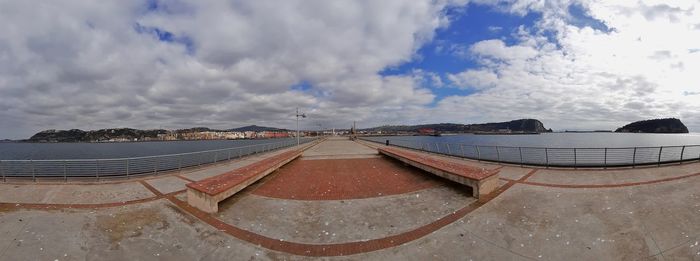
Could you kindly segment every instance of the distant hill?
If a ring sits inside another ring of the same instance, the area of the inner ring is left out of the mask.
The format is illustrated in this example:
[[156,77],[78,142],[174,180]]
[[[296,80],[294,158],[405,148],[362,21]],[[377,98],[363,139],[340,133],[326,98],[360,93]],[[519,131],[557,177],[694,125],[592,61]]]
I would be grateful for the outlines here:
[[[47,130],[37,133],[25,141],[32,142],[94,142],[115,140],[120,141],[129,141],[138,140],[140,141],[157,139],[159,134],[168,134],[170,131],[162,129],[147,130],[143,130],[127,128],[115,128],[113,129],[107,129],[84,131],[79,129],[63,130]],[[253,125],[229,130],[222,130],[212,129],[205,127],[196,127],[185,129],[179,129],[171,132],[179,134],[202,132],[217,132],[230,131],[239,132],[252,131],[256,132],[267,131],[288,131],[283,129]]]
[[253,125],[249,125],[251,126],[246,126],[238,128],[230,129],[228,130],[231,131],[241,132],[250,131],[258,132],[265,131],[289,131],[285,129],[274,128],[272,127],[268,127]]
[[79,129],[63,130],[48,130],[42,131],[30,137],[27,141],[34,142],[83,142],[106,141],[113,139],[119,139],[130,140],[137,139],[142,140],[146,138],[156,138],[158,134],[164,134],[168,132],[162,129],[152,130],[142,130],[127,128],[117,128],[115,129],[105,129],[88,131],[84,131]]
[[446,133],[452,132],[455,133],[466,133],[489,132],[497,132],[505,130],[509,130],[511,132],[535,132],[539,133],[544,132],[551,132],[551,129],[546,129],[541,121],[534,119],[520,119],[506,122],[501,122],[477,124],[466,124],[444,123],[435,124],[409,125],[383,126],[365,129],[361,129],[366,131],[399,132],[416,132],[420,129],[432,129],[439,132]]
[[176,133],[183,133],[202,132],[209,132],[207,131],[218,132],[222,131],[224,130],[209,129],[211,128],[203,127],[194,127],[192,128],[175,130]]
[[639,121],[628,124],[618,129],[614,132],[648,133],[689,133],[687,128],[679,119],[673,118],[666,118],[662,119],[656,119]]

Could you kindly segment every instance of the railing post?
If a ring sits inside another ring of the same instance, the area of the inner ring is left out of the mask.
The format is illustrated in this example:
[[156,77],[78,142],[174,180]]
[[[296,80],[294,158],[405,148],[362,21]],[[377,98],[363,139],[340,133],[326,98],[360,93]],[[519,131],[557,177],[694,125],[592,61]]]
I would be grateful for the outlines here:
[[96,180],[99,181],[99,160],[97,160],[95,161],[96,165],[95,163],[96,176]]
[[218,159],[218,152],[215,152],[214,155],[214,163],[216,163]]
[[576,170],[577,166],[577,148],[574,148],[574,167]]
[[63,170],[64,178],[64,182],[67,182],[67,164],[65,160],[63,160]]
[[497,157],[497,161],[500,162],[500,155],[499,146],[496,146]]
[[547,168],[549,168],[548,152],[548,148],[545,148],[545,161],[546,159],[545,166]]
[[480,150],[478,145],[475,145],[475,146],[477,153],[477,160],[480,162],[481,157]]
[[632,167],[635,168],[636,164],[636,157],[637,151],[637,147],[635,147],[633,152],[633,156]]
[[447,154],[450,155],[451,155],[451,149],[449,145],[449,143],[446,143],[447,150]]
[[437,142],[435,143],[437,152],[439,155],[440,151],[439,144]]
[[3,168],[2,160],[0,160],[0,175],[2,175],[3,182],[6,182],[6,178],[4,173]]
[[605,148],[604,153],[604,169],[607,169],[607,156],[608,148]]
[[520,159],[520,165],[522,168],[523,164],[523,160],[522,147],[518,147],[519,151]]
[[658,159],[657,164],[657,166],[660,166],[662,153],[663,149],[663,147],[662,145],[659,149]]
[[682,164],[683,163],[684,153],[686,146],[683,146],[681,151],[680,160],[679,164]]
[[466,157],[464,151],[464,145],[462,144],[460,144],[460,148],[462,157]]
[[35,183],[36,181],[35,170],[33,160],[30,160],[31,169],[32,173],[32,178]]

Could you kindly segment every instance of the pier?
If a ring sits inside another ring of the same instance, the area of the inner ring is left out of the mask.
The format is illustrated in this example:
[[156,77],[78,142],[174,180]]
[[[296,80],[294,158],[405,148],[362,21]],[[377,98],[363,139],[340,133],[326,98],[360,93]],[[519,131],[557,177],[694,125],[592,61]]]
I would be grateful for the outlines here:
[[[332,137],[312,143],[272,149],[204,166],[170,170],[150,176],[139,176],[116,180],[82,181],[7,181],[0,185],[0,260],[294,260],[319,257],[342,260],[699,260],[700,254],[700,163],[674,164],[641,168],[611,169],[554,169],[473,160],[389,145],[396,155],[417,155],[451,166],[465,166],[470,170],[497,176],[487,194],[475,195],[472,187],[444,178],[378,152],[387,145],[360,140],[352,141],[346,137]],[[186,191],[189,184],[217,177],[295,151],[301,151],[301,155],[220,201],[216,213],[209,213],[189,204]]]

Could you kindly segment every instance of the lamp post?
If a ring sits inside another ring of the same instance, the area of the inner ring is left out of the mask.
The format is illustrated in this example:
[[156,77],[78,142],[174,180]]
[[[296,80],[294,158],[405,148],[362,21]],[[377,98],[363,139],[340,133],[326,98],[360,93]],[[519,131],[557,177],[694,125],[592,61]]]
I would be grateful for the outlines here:
[[296,113],[296,126],[297,132],[296,130],[297,145],[301,144],[300,143],[299,122],[299,117],[305,118],[307,116],[303,113],[301,113],[300,115],[299,110],[297,106]]

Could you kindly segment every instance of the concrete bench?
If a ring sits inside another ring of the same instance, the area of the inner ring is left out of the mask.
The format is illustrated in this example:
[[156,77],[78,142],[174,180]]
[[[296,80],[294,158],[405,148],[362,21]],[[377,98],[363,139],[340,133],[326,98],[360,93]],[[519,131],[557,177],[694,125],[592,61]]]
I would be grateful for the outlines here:
[[413,166],[446,179],[471,187],[473,192],[473,197],[478,198],[482,195],[486,195],[496,190],[499,186],[499,170],[488,170],[446,160],[433,156],[429,156],[418,153],[412,152],[402,149],[387,147],[377,149],[380,153],[403,162],[406,164]]
[[302,155],[303,149],[300,149],[279,154],[252,164],[215,176],[187,184],[187,202],[191,205],[207,213],[214,213],[218,212],[218,203],[224,200],[269,174]]

